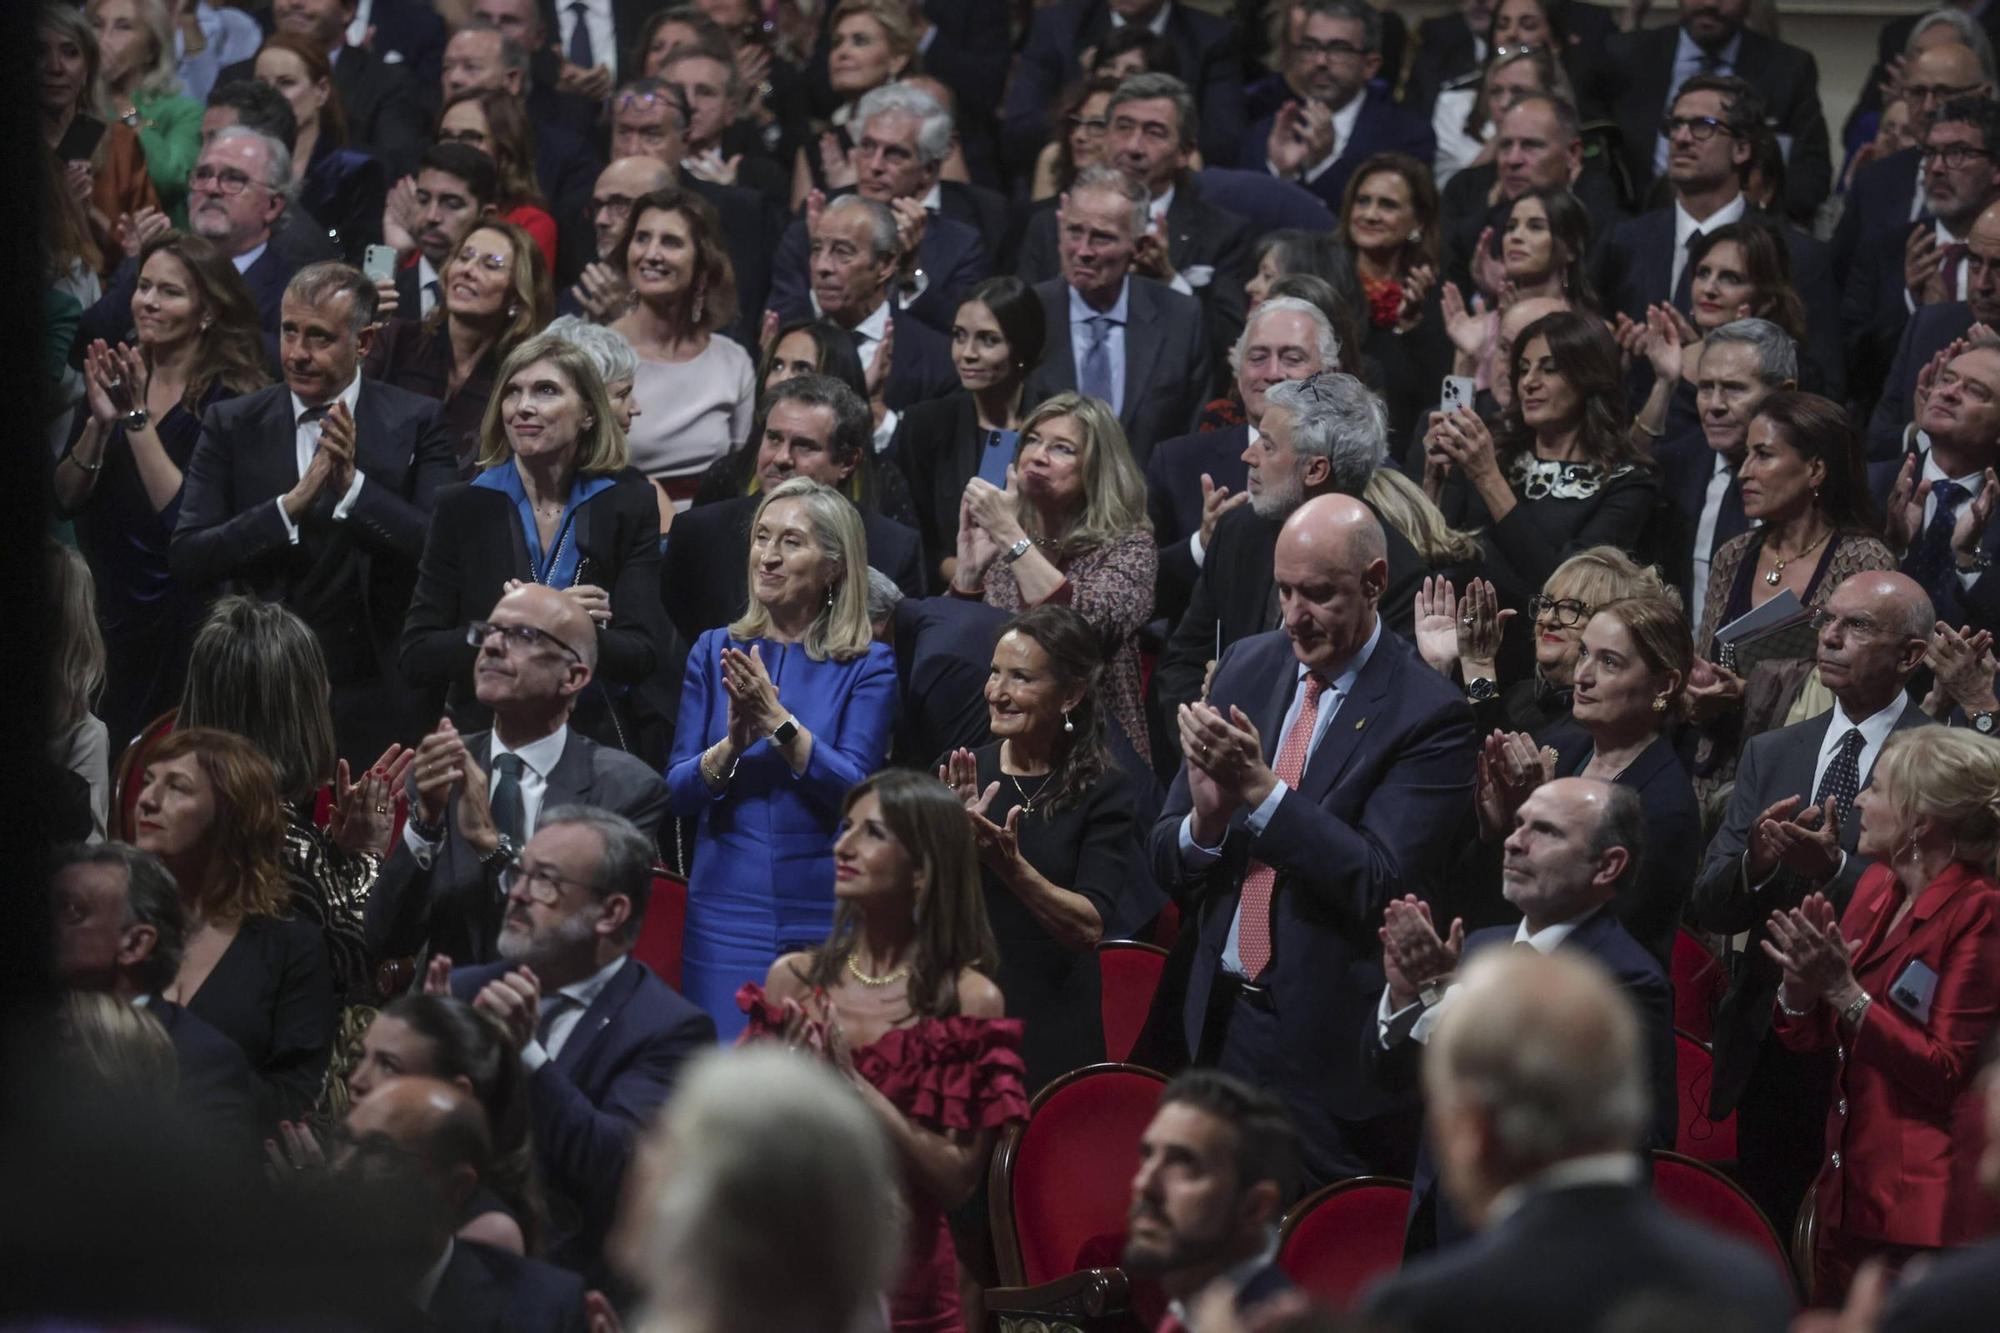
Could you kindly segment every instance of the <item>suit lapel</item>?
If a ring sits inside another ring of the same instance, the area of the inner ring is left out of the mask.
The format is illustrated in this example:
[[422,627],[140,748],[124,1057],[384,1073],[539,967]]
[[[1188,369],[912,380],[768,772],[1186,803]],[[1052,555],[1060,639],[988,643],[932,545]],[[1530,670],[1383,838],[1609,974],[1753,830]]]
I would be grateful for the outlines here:
[[543,804],[545,810],[561,804],[589,804],[593,785],[592,743],[571,726],[562,753],[548,775]]
[[559,1070],[573,1082],[577,1082],[578,1071],[601,1037],[604,1030],[622,1010],[636,990],[642,975],[639,964],[628,956],[623,966],[603,989],[570,1033],[555,1061]]
[[1152,289],[1135,275],[1131,279],[1125,331],[1126,361],[1121,423],[1129,430],[1134,424],[1142,404],[1149,395],[1152,371],[1160,352],[1159,324],[1160,315]]
[[[1963,863],[1953,862],[1933,882],[1918,893],[1910,911],[1874,949],[1864,951],[1892,954],[1903,950],[1909,938],[1955,898],[1975,885],[1974,872]],[[1894,892],[1883,895],[1882,904],[1878,910],[1883,917],[1893,917],[1897,900]]]
[[1383,626],[1372,656],[1358,675],[1351,693],[1342,699],[1317,749],[1312,753],[1300,785],[1300,794],[1316,804],[1331,788],[1366,736],[1368,727],[1386,707],[1395,666],[1393,637]]
[[956,411],[950,445],[954,453],[953,461],[957,475],[972,476],[977,474],[982,444],[976,404],[970,393],[961,394]]

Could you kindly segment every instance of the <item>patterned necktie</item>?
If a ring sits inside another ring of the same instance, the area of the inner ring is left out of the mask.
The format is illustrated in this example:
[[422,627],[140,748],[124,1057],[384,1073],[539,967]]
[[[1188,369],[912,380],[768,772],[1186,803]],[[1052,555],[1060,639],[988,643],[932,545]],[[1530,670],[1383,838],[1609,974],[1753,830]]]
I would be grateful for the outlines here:
[[489,798],[489,808],[497,831],[509,838],[518,850],[525,841],[525,813],[520,779],[524,769],[524,762],[517,754],[503,753],[494,760],[494,768],[498,776],[493,784]]
[[1111,319],[1103,314],[1089,317],[1090,335],[1079,377],[1079,392],[1097,398],[1109,406],[1113,405],[1112,369],[1108,341]]
[[1935,503],[1932,519],[1906,560],[1905,572],[1931,595],[1934,602],[1940,601],[1940,584],[1952,564],[1951,545],[1958,507],[1968,494],[1966,488],[1951,480],[1942,480],[1933,484],[1930,494]]
[[[1238,953],[1245,977],[1254,982],[1265,970],[1271,959],[1270,903],[1275,881],[1275,870],[1262,862],[1251,860],[1241,889]],[[1325,681],[1311,672],[1305,677],[1302,700],[1296,718],[1280,744],[1273,768],[1278,779],[1296,790],[1300,782],[1317,721]]]
[[570,64],[588,71],[596,65],[592,40],[587,19],[588,5],[582,0],[577,0],[568,7],[575,19],[568,47],[567,58]]
[[1940,258],[1939,271],[1944,301],[1954,301],[1959,299],[1959,279],[1969,247],[1963,242],[1952,242],[1943,247]]
[[1858,728],[1850,728],[1840,741],[1840,748],[1824,773],[1814,797],[1815,806],[1823,808],[1830,797],[1833,802],[1833,819],[1839,827],[1845,828],[1851,820],[1860,782],[1858,762],[1865,741]]
[[420,314],[427,316],[431,313],[442,298],[441,280],[433,279],[423,285],[420,303]]

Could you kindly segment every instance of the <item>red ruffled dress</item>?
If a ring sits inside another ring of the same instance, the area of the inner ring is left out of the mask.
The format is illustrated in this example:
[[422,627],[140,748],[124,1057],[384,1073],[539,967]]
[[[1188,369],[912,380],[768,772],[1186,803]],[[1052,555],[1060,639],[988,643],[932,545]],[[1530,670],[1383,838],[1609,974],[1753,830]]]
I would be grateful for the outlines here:
[[[996,1130],[1027,1117],[1028,1101],[1024,1091],[1020,1020],[957,1017],[925,1019],[910,1027],[893,1029],[874,1042],[851,1051],[855,1069],[913,1123],[937,1132]],[[891,1298],[892,1333],[963,1333],[955,1252],[945,1209],[908,1175],[903,1190],[909,1213],[905,1260],[898,1286]],[[766,1000],[761,985],[747,983],[738,991],[738,1003],[749,1019],[741,1041],[782,1037],[784,1020],[780,1007]]]

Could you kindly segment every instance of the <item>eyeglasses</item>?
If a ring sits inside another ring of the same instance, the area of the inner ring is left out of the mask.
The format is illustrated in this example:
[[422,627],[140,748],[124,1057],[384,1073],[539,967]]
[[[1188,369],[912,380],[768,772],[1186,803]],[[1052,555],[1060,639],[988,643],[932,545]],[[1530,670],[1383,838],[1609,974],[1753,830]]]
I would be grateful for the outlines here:
[[1067,125],[1073,131],[1081,131],[1086,137],[1095,138],[1101,137],[1108,131],[1108,121],[1103,118],[1089,118],[1073,114],[1066,118]]
[[1343,388],[1341,381],[1353,378],[1337,370],[1325,370],[1293,382],[1295,387],[1293,392],[1301,393],[1315,406],[1330,407],[1340,405],[1343,400]]
[[1957,170],[1972,165],[1977,159],[1991,159],[1994,155],[1991,151],[1964,144],[1952,144],[1937,147],[1927,146],[1923,147],[1920,160],[1926,166],[1934,162],[1940,162],[1948,169]]
[[1883,627],[1865,618],[1840,616],[1825,608],[1813,613],[1809,622],[1815,634],[1823,635],[1831,627],[1838,627],[1842,638],[1877,639],[1887,637],[1889,632]]
[[1571,628],[1581,623],[1590,615],[1591,609],[1588,604],[1576,599],[1552,599],[1538,593],[1530,599],[1528,608],[1531,620],[1538,621],[1546,617],[1562,628]]
[[517,891],[541,906],[554,906],[559,903],[564,890],[575,887],[588,887],[585,881],[567,878],[541,865],[529,866],[517,860],[502,872],[499,882],[504,894],[511,898]]
[[220,168],[204,164],[195,167],[189,178],[190,188],[198,188],[226,196],[240,195],[246,187],[254,184],[264,188],[270,188],[262,182],[254,181],[251,177],[239,170]]
[[1708,116],[1683,116],[1666,118],[1661,125],[1662,134],[1670,140],[1684,128],[1696,142],[1706,142],[1714,138],[1717,133],[1725,133],[1734,137],[1738,134],[1735,129],[1720,118]]
[[1346,59],[1351,58],[1357,59],[1367,54],[1360,48],[1346,41],[1338,40],[1323,42],[1302,39],[1295,45],[1296,53],[1309,58],[1318,57]]
[[1963,86],[1929,85],[1903,85],[1899,91],[1907,99],[1913,102],[1943,101],[1977,92],[1982,85],[1977,83]]
[[581,655],[563,640],[536,627],[524,625],[505,625],[484,621],[473,621],[468,625],[466,637],[469,644],[480,648],[490,636],[498,634],[509,647],[529,651],[542,644],[546,644],[562,652],[575,662],[582,664]]

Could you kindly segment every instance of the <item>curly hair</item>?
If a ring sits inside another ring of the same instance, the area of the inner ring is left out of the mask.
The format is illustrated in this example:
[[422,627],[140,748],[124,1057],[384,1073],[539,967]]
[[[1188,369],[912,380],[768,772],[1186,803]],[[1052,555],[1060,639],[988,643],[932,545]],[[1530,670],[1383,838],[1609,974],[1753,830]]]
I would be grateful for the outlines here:
[[207,883],[182,885],[183,894],[193,894],[203,916],[235,919],[285,916],[289,890],[282,857],[287,822],[275,769],[259,750],[243,737],[213,728],[199,727],[169,732],[148,755],[151,764],[194,756],[211,789],[215,813],[206,838]]
[[716,210],[705,198],[681,186],[667,186],[634,199],[624,226],[608,260],[622,272],[627,268],[633,239],[648,212],[661,211],[679,215],[687,225],[695,250],[694,272],[683,299],[686,307],[681,317],[687,326],[711,333],[721,331],[735,320],[738,307],[737,281]]
[[1584,457],[1609,472],[1628,465],[1643,465],[1650,461],[1640,447],[1630,440],[1620,349],[1603,322],[1588,313],[1556,311],[1532,322],[1516,336],[1508,371],[1511,400],[1502,419],[1496,441],[1503,466],[1534,444],[1534,434],[1521,415],[1519,384],[1530,344],[1544,339],[1559,374],[1568,382],[1580,405],[1578,444]]

